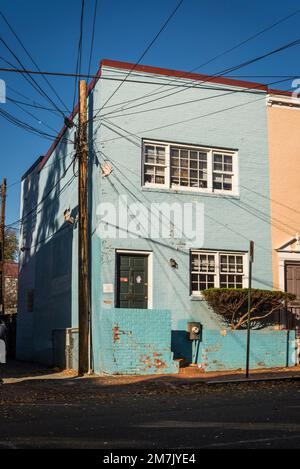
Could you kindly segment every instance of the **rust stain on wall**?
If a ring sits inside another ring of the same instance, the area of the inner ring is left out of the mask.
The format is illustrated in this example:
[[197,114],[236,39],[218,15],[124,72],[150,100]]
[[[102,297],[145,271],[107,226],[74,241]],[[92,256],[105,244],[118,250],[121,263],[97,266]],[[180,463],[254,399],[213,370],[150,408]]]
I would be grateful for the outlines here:
[[119,341],[120,341],[120,335],[119,326],[117,323],[112,330],[113,332],[113,339],[114,343],[115,343]]
[[112,330],[113,334],[113,339],[114,343],[119,342],[120,340],[120,336],[121,334],[125,335],[132,336],[132,332],[131,330],[129,331],[120,330],[119,325],[120,324],[116,323]]
[[168,365],[162,360],[159,358],[161,355],[160,353],[152,352],[152,354],[150,355],[143,355],[140,357],[140,361],[144,364],[146,369],[154,368],[158,369],[167,368]]

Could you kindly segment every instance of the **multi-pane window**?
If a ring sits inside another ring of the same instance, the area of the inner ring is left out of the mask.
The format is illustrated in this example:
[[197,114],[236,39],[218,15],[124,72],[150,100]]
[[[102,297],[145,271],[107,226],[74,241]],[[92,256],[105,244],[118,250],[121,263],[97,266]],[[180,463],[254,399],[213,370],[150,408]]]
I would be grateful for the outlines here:
[[171,171],[171,185],[177,186],[175,185],[186,187],[207,188],[207,153],[186,148],[170,147]]
[[243,288],[243,272],[244,274],[243,265],[243,256],[234,254],[220,254],[220,288]]
[[237,194],[237,152],[231,151],[220,150],[213,148],[205,148],[162,142],[156,142],[148,141],[144,143],[144,167],[143,182],[145,186],[157,186],[176,190],[180,189],[211,193],[216,192]]
[[234,174],[233,173],[233,159],[232,155],[220,153],[213,152],[213,188],[218,190],[231,191],[232,189],[232,183]]
[[198,250],[196,251],[191,251],[191,286],[192,294],[199,294],[202,290],[210,288],[241,288],[245,287],[245,253],[240,253],[205,251]]
[[192,291],[200,291],[209,288],[214,288],[215,284],[216,267],[214,254],[209,254],[205,253],[193,252],[191,262],[192,269],[191,276],[192,287]]
[[165,179],[166,157],[166,149],[164,146],[154,145],[150,145],[146,144],[144,148],[144,167],[145,165],[144,174],[144,179],[145,183],[156,184],[165,184]]

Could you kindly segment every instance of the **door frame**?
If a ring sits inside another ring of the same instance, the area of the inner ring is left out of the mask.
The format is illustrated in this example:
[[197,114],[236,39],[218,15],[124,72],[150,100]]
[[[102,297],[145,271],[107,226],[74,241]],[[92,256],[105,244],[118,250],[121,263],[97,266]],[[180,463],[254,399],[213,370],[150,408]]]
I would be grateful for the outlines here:
[[153,309],[153,251],[140,250],[120,249],[115,249],[115,280],[116,278],[115,285],[115,307],[117,307],[118,283],[118,254],[137,255],[141,255],[147,257],[148,281],[148,287],[147,294],[148,298],[147,305],[147,309]]
[[[286,265],[290,263],[291,264],[300,264],[300,251],[290,252],[278,251],[279,263],[279,289],[285,292],[287,291],[286,272]],[[300,364],[300,339],[296,337],[295,349],[296,353],[296,357],[295,364],[298,365]]]
[[300,264],[300,252],[278,252],[279,262],[279,286],[280,290],[285,291],[286,291],[286,277],[285,273],[286,269],[286,264],[291,263]]

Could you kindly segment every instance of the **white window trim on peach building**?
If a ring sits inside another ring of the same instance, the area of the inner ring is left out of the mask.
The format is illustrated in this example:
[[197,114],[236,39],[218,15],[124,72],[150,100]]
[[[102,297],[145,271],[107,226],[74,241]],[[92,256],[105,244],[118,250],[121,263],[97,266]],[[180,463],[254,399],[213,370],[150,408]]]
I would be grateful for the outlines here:
[[300,110],[300,93],[298,93],[299,97],[296,96],[297,92],[296,90],[295,92],[295,96],[290,96],[282,94],[268,94],[266,97],[266,102],[267,106],[274,107],[284,107],[282,106],[297,108]]
[[285,292],[286,288],[285,266],[287,262],[300,262],[300,243],[295,236],[283,245],[276,249],[278,255],[279,275],[279,289]]

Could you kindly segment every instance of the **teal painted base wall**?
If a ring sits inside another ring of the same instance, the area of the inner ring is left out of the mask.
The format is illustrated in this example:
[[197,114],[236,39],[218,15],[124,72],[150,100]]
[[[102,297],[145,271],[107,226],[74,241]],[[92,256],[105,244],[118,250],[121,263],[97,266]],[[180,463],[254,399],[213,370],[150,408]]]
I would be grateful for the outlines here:
[[[226,370],[245,369],[246,357],[246,347],[247,331],[226,331],[226,335],[221,335],[221,330],[203,330],[202,340],[199,345],[198,363],[206,371],[217,371]],[[295,331],[279,331],[261,330],[259,331],[251,331],[250,352],[250,369],[292,366],[295,365]]]
[[173,361],[173,355],[171,351],[171,312],[166,310],[124,309],[118,309],[114,308],[107,310],[101,310],[101,317],[100,344],[94,344],[94,353],[100,354],[100,369],[95,369],[96,372],[112,374],[129,374],[134,375],[178,373],[178,363]]

